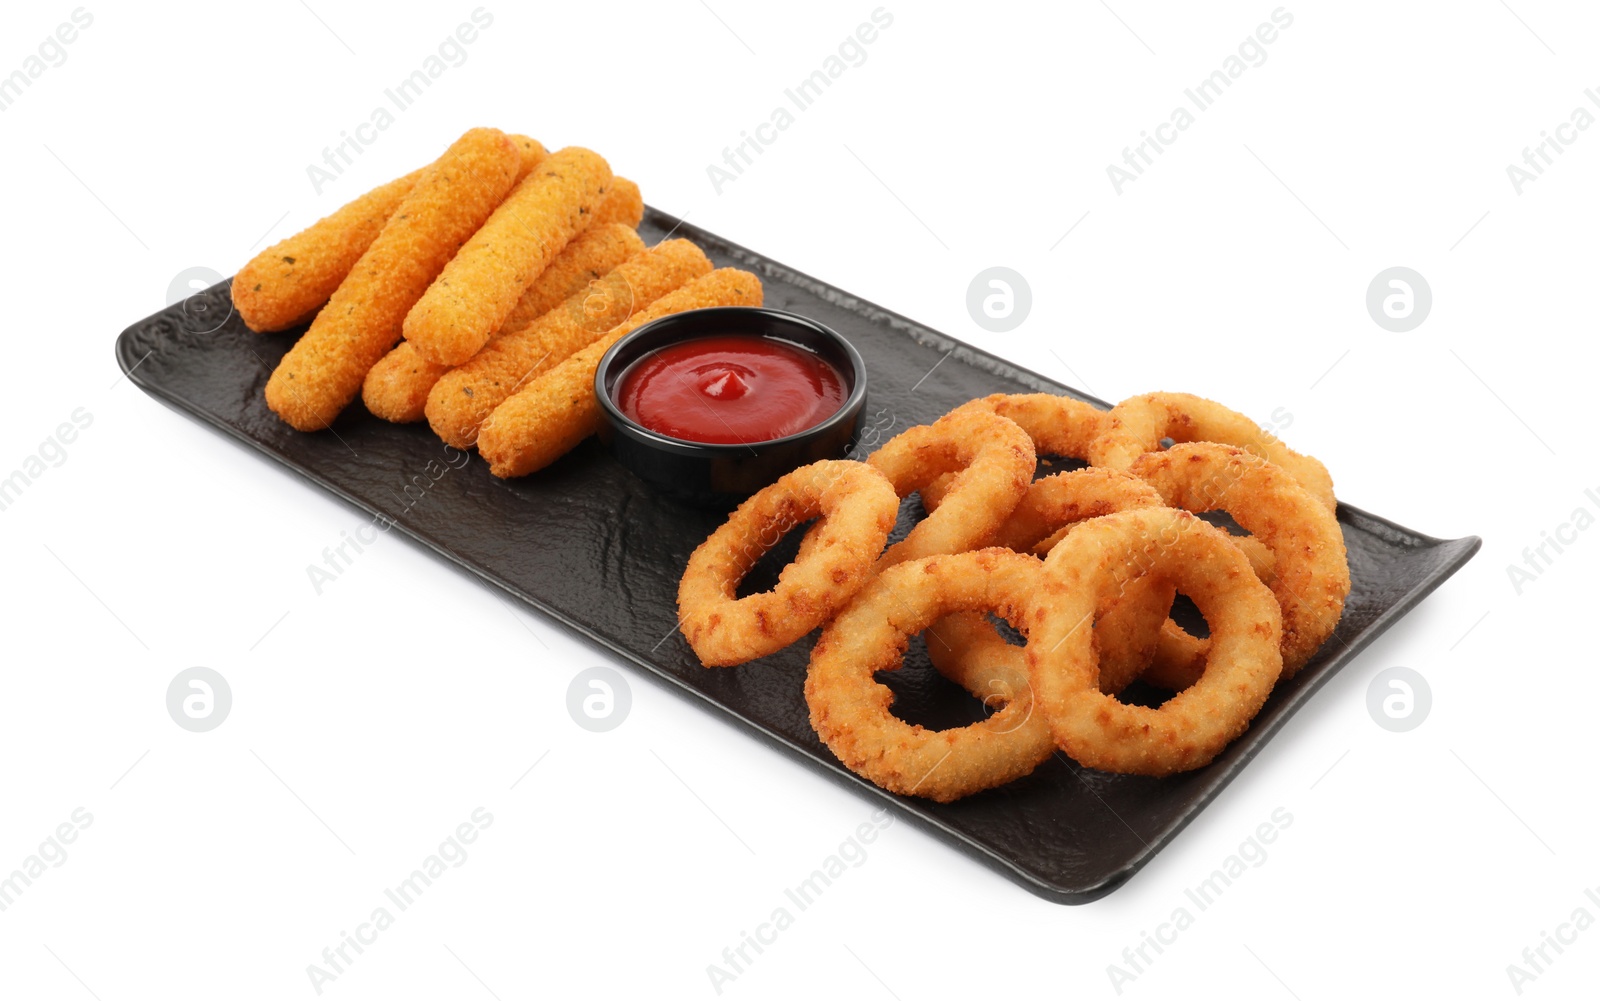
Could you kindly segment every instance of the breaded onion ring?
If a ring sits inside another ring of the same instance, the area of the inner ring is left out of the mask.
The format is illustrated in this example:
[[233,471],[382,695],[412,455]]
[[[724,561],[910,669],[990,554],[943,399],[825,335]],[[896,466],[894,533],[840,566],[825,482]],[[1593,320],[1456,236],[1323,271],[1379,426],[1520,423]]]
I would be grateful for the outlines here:
[[[1032,394],[997,394],[969,401],[951,413],[956,413],[977,409],[998,414],[1017,424],[1032,438],[1037,456],[1056,456],[1087,460],[1089,445],[1107,428],[1107,413],[1091,405],[1068,397],[1044,393]],[[953,473],[946,473],[936,478],[920,490],[923,506],[930,512],[936,510],[953,481]]]
[[[1034,693],[1061,749],[1085,766],[1112,772],[1160,776],[1204,766],[1245,729],[1267,698],[1281,670],[1281,619],[1271,592],[1254,576],[1244,556],[1225,534],[1188,513],[1164,508],[1143,508],[1095,519],[1079,525],[1047,556],[1041,589],[1028,613],[1029,640],[1027,654]],[[1124,704],[1100,692],[1093,621],[1098,608],[1129,581],[1146,573],[1166,579],[1195,600],[1211,629],[1211,665],[1196,683],[1157,709]]]
[[[1039,540],[1048,536],[1055,538],[1079,522],[1130,508],[1161,505],[1160,495],[1137,477],[1113,470],[1089,467],[1043,477],[1033,482],[1006,522],[992,537],[992,544],[1028,553]],[[1047,549],[1035,552],[1042,556],[1048,553]]]
[[[1198,677],[1206,656],[1207,640],[1191,635],[1166,616],[1175,595],[1172,588],[1149,581],[1134,582],[1116,610],[1108,610],[1096,630],[1101,645],[1101,688],[1108,693],[1120,692],[1136,676],[1161,687],[1181,689]],[[1128,508],[1159,502],[1159,496],[1147,493],[1135,503],[1140,492],[1111,480],[1095,480],[1067,473],[1037,479],[1003,525],[984,542],[1044,557],[1078,522]],[[1076,399],[1048,394],[997,394],[966,403],[952,413],[980,410],[1008,417],[1028,432],[1038,454],[1087,459],[1092,445],[1110,426],[1110,415]],[[1247,536],[1228,537],[1244,551],[1262,581],[1271,583],[1275,556],[1261,541]],[[925,508],[935,512],[954,476],[945,473],[920,491]]]
[[1129,471],[1154,486],[1168,505],[1196,513],[1214,510],[1226,511],[1276,556],[1270,589],[1281,607],[1283,677],[1289,677],[1305,665],[1336,628],[1351,586],[1345,546],[1336,518],[1287,471],[1238,447],[1208,443],[1191,443],[1140,456]]
[[[1251,565],[1252,569],[1263,582],[1270,584],[1275,571],[1276,557],[1262,542],[1249,535],[1229,535],[1229,539],[1245,554]],[[1069,524],[1026,551],[1041,557],[1047,556],[1049,552],[1071,530]]]
[[984,721],[964,727],[936,731],[902,721],[891,713],[893,693],[874,678],[875,672],[900,669],[909,637],[942,617],[961,611],[992,611],[1020,629],[1025,627],[1025,608],[1042,575],[1039,560],[998,548],[958,554],[934,556],[893,566],[876,578],[825,628],[812,653],[804,688],[812,725],[825,744],[853,771],[889,791],[946,802],[1026,776],[1054,751],[1048,724],[1035,710],[1027,682],[998,661],[961,675],[975,696],[989,699],[988,681],[1002,684],[1004,708]]
[[[1018,526],[1024,539],[1063,525],[1062,535],[1079,522],[1124,510],[1163,506],[1160,494],[1147,483],[1127,474],[1092,467],[1053,475],[1036,480],[1012,517],[998,534],[1005,540],[1007,527]],[[1121,691],[1153,661],[1163,628],[1188,636],[1167,618],[1177,591],[1168,581],[1151,576],[1129,581],[1125,589],[1108,598],[1094,629],[1100,661],[1100,688],[1110,695]],[[1004,641],[990,623],[966,615],[963,622],[940,623],[931,633],[942,638],[947,629],[963,641],[963,648],[979,650],[981,656],[991,656]],[[942,651],[934,664],[955,681],[945,666],[961,669],[961,655]],[[989,633],[980,646],[970,634],[981,628]],[[929,641],[930,655],[936,643]]]
[[[1160,624],[1160,630],[1139,679],[1158,688],[1180,691],[1192,684],[1203,673],[1208,647],[1207,640],[1189,633],[1169,617]],[[1275,556],[1261,541],[1249,536],[1230,535],[1228,539],[1244,553],[1257,577],[1270,587],[1274,579]],[[1126,663],[1130,661],[1102,657],[1102,691],[1121,691],[1113,687],[1122,674],[1106,666],[1107,662]],[[1033,554],[1043,557],[1072,529],[1071,524],[1032,549]],[[1145,614],[1129,611],[1130,621],[1147,622]],[[1152,596],[1150,602],[1160,601]]]
[[1176,443],[1211,442],[1236,446],[1285,469],[1331,511],[1337,507],[1330,473],[1318,459],[1296,452],[1247,417],[1216,402],[1192,394],[1157,392],[1129,398],[1116,405],[1109,414],[1109,423],[1103,434],[1090,445],[1088,458],[1092,465],[1126,471],[1140,455],[1160,451],[1162,439],[1170,439]]
[[925,630],[926,648],[930,661],[939,673],[981,700],[993,714],[980,724],[999,734],[1007,734],[1029,727],[1035,732],[1022,736],[1030,747],[1036,740],[1043,749],[1033,751],[1042,757],[1054,749],[1054,740],[1041,713],[1015,711],[1007,715],[1000,711],[1020,700],[1032,700],[1024,646],[1007,643],[980,612],[964,611],[943,616]]
[[[1120,692],[1136,676],[1168,688],[1174,681],[1199,677],[1196,665],[1203,667],[1207,647],[1204,639],[1192,636],[1167,617],[1176,592],[1151,580],[1134,583],[1116,611],[1109,611],[1098,627],[1097,638],[1102,643],[1101,688],[1108,693]],[[985,543],[1044,556],[1080,521],[1147,503],[1128,503],[1136,493],[1115,486],[1060,474],[1036,480],[1005,522]],[[1000,414],[1025,429],[1034,443],[1036,454],[1088,460],[1092,444],[1110,427],[1110,414],[1082,401],[1054,394],[996,394],[964,403],[952,413],[978,410]],[[1234,536],[1264,580],[1269,580],[1273,556],[1257,540]],[[936,512],[954,477],[949,472],[934,479],[919,491],[926,511]],[[1004,643],[991,628],[992,642]],[[1146,494],[1144,502],[1159,499]],[[970,622],[958,628],[976,628]]]
[[984,612],[960,611],[941,617],[924,630],[926,650],[931,663],[945,678],[962,685],[970,692],[998,690],[1001,685],[1010,688],[1004,700],[1008,702],[1026,687],[1027,666],[1023,647],[1007,642],[988,620]]
[[1208,639],[1195,636],[1170,621],[1162,627],[1151,661],[1139,678],[1145,683],[1174,692],[1185,690],[1203,675],[1210,647]]
[[[1125,510],[1162,506],[1161,496],[1147,484],[1127,474],[1092,467],[1044,477],[1034,482],[1021,503],[998,534],[998,544],[1026,552],[1025,541],[1062,525],[1065,533],[1082,521]],[[1159,634],[1165,624],[1181,632],[1176,623],[1166,623],[1176,592],[1170,584],[1152,577],[1134,580],[1108,605],[1095,628],[1101,667],[1100,688],[1107,693],[1119,692],[1144,670],[1154,657]]]
[[959,469],[941,506],[884,554],[876,567],[879,571],[904,561],[931,555],[965,552],[984,544],[1026,493],[1034,475],[1035,453],[1027,433],[1014,423],[991,412],[976,409],[953,411],[932,424],[913,427],[891,439],[868,457],[867,462],[885,474],[900,498],[927,486],[937,475]]
[[[1112,694],[1121,690],[1132,677],[1124,670],[1138,664],[1145,665],[1142,673],[1136,672],[1139,679],[1160,688],[1178,691],[1193,683],[1203,671],[1208,647],[1206,639],[1190,634],[1169,617],[1159,622],[1159,636],[1148,632],[1153,607],[1163,604],[1168,611],[1176,594],[1147,584],[1131,585],[1126,606],[1102,620],[1097,637],[1106,643],[1109,636],[1119,645],[1102,649],[1101,690]],[[1252,536],[1227,536],[1245,555],[1259,580],[1271,586],[1276,559],[1272,551]],[[1031,553],[1044,558],[1074,527],[1070,523],[1032,548]],[[1035,489],[1046,482],[1048,478],[1035,481]],[[1030,504],[1027,497],[1019,509]],[[1108,622],[1117,628],[1106,629]]]
[[[818,627],[848,602],[870,577],[874,560],[882,550],[895,521],[899,501],[889,483],[874,467],[848,460],[825,460],[794,470],[742,503],[691,556],[680,584],[678,602],[681,631],[706,667],[732,666],[778,651]],[[797,525],[814,518],[822,519],[808,531],[804,553],[782,571],[775,589],[738,599],[734,591],[756,561]]]

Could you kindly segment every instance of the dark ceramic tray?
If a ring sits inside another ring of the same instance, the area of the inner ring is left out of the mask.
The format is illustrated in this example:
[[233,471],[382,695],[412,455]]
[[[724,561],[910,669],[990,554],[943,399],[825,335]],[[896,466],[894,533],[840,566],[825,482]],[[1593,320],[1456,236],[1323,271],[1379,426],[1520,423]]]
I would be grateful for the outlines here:
[[[1246,734],[1203,770],[1159,780],[1084,770],[1058,754],[1027,779],[946,806],[887,794],[844,769],[811,730],[801,689],[812,638],[769,658],[734,670],[703,669],[674,628],[677,581],[688,555],[721,520],[716,514],[686,509],[653,495],[591,440],[540,475],[500,482],[477,460],[439,476],[420,503],[409,502],[406,487],[447,453],[425,425],[387,425],[354,404],[329,433],[299,434],[280,422],[264,405],[263,385],[294,335],[252,335],[232,313],[225,282],[128,328],[116,342],[119,365],[147,393],[232,437],[363,510],[390,519],[402,532],[621,657],[743,724],[872,800],[888,800],[931,832],[1049,900],[1085,904],[1116,889],[1178,834],[1328,678],[1475,554],[1479,539],[1437,540],[1342,504],[1339,509],[1354,585],[1339,631],[1309,666],[1275,692]],[[997,392],[1048,391],[1097,401],[833,288],[653,209],[639,229],[649,243],[669,232],[695,240],[716,263],[754,270],[766,285],[766,305],[810,316],[846,335],[864,356],[870,377],[869,421],[883,436],[933,419],[970,398]],[[979,704],[928,669],[917,645],[890,683],[897,691],[897,712],[924,725],[960,725],[978,718]],[[914,500],[902,511],[902,533],[918,513]]]

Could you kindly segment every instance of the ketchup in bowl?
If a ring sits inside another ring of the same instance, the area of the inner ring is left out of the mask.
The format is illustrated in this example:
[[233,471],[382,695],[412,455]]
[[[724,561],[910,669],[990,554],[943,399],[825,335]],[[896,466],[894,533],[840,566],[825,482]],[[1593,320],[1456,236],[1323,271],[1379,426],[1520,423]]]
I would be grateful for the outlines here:
[[726,510],[793,469],[819,460],[843,458],[856,448],[868,399],[865,361],[844,336],[811,318],[763,307],[716,307],[669,314],[642,325],[612,345],[597,364],[593,389],[603,420],[597,435],[617,462],[662,497],[693,506]]
[[618,379],[615,403],[627,417],[656,433],[681,440],[713,444],[753,444],[787,437],[816,426],[838,412],[848,394],[843,375],[815,352],[781,340],[757,335],[724,334],[698,337],[667,345],[635,361]]

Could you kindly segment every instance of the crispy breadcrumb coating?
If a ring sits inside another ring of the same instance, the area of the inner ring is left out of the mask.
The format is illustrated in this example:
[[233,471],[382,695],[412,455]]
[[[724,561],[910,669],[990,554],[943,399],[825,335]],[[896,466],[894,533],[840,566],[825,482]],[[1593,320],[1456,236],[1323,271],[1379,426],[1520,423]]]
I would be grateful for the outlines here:
[[513,185],[521,160],[515,144],[500,130],[479,128],[467,132],[425,171],[381,232],[269,379],[265,396],[270,407],[291,425],[306,432],[327,427],[359,392],[366,373],[399,339],[405,317],[461,246],[483,224]]
[[477,232],[473,233],[404,320],[404,336],[424,359],[440,364],[458,365],[470,359],[501,326],[527,288],[573,238],[589,226],[613,179],[608,163],[595,152],[572,146],[549,156],[524,178]]
[[[632,227],[619,223],[593,226],[571,243],[527,289],[516,311],[528,310],[535,318],[577,293],[633,255],[644,250],[644,244]],[[451,368],[424,360],[410,343],[403,341],[368,371],[363,386],[363,400],[369,411],[383,419],[401,423],[424,420],[424,408],[430,390]],[[513,314],[506,327],[520,325]]]

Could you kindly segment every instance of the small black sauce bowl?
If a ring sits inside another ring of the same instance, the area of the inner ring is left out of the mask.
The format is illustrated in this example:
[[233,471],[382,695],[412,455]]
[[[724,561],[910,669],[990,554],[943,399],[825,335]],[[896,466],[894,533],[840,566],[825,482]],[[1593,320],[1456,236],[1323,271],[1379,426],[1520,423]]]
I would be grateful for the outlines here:
[[[599,435],[622,465],[664,495],[696,507],[729,508],[794,469],[820,460],[842,458],[858,442],[866,403],[866,370],[861,356],[843,336],[816,321],[791,313],[756,307],[716,307],[668,315],[638,328],[610,348],[598,363],[593,390],[606,420]],[[689,339],[719,335],[747,335],[774,338],[813,352],[832,364],[845,381],[846,397],[839,410],[815,426],[786,437],[753,444],[711,444],[672,438],[648,429],[626,416],[615,401],[617,383],[632,364],[660,349]]]

